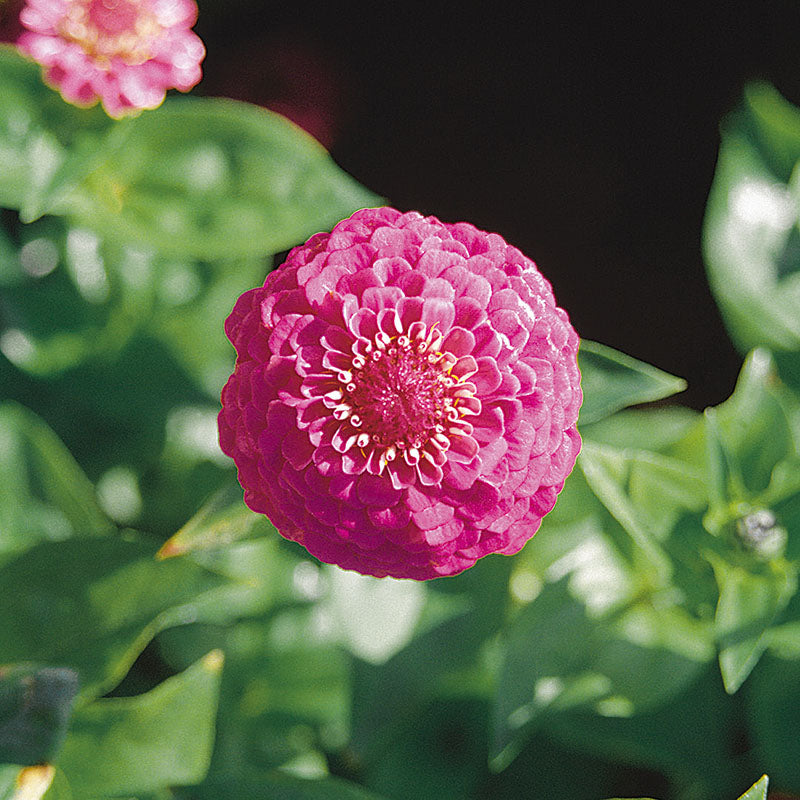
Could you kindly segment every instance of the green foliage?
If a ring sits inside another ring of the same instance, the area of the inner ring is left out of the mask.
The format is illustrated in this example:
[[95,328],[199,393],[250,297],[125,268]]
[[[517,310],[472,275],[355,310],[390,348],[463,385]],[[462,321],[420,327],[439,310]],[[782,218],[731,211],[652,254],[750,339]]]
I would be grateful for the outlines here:
[[683,391],[686,387],[685,381],[599,343],[583,340],[580,345],[579,360],[584,398],[579,421],[584,424],[594,422],[628,406],[658,400]]
[[769,347],[778,356],[785,379],[798,386],[800,382],[800,253],[799,203],[800,191],[800,111],[787,103],[772,86],[753,84],[746,88],[742,107],[724,123],[718,163],[706,213],[703,244],[710,282],[732,337],[743,353],[757,346]]
[[148,693],[134,697],[100,699],[82,708],[75,714],[68,737],[58,762],[75,794],[82,797],[110,796],[153,791],[168,785],[192,784],[202,779],[208,767],[213,742],[218,691],[223,658],[219,651],[214,651],[180,674],[168,679]]

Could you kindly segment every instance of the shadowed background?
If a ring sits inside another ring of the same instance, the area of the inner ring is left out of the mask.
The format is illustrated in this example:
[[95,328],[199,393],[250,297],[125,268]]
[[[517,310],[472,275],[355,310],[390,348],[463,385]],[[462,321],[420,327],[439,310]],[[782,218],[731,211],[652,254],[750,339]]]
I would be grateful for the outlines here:
[[542,4],[524,12],[497,2],[470,13],[464,5],[266,3],[259,0],[202,1],[198,31],[209,46],[201,92],[232,96],[266,105],[293,118],[330,148],[339,165],[400,209],[417,209],[448,221],[469,220],[481,228],[497,231],[533,258],[553,284],[559,301],[584,337],[599,340],[688,379],[690,388],[679,400],[698,408],[721,401],[731,391],[739,365],[708,289],[699,248],[704,207],[715,165],[720,119],[735,106],[747,79],[771,80],[790,101],[800,103],[800,62],[797,45],[800,4],[788,2],[686,6],[619,3],[590,8],[569,4]]

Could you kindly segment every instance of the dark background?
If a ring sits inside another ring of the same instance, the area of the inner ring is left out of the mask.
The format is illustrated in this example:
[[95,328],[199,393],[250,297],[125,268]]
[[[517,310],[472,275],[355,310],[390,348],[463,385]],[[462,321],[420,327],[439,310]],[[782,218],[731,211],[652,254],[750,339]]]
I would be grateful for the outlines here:
[[770,79],[792,102],[800,103],[800,2],[680,4],[671,3],[535,4],[525,12],[501,3],[488,3],[471,12],[465,3],[416,4],[382,3],[272,3],[253,0],[202,1],[198,31],[209,47],[200,92],[234,96],[267,105],[289,115],[324,142],[342,167],[401,210],[416,209],[449,222],[463,220],[500,233],[538,262],[582,336],[604,342],[688,379],[691,387],[681,400],[698,408],[722,401],[732,388],[739,365],[707,287],[700,251],[701,222],[716,160],[719,120],[735,106],[747,79]]

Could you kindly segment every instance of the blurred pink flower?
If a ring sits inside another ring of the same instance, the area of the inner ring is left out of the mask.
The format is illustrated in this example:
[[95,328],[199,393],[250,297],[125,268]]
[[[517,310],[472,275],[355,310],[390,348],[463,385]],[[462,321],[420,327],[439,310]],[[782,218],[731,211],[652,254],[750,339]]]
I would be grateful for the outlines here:
[[69,102],[83,106],[91,105],[99,99],[109,115],[116,118],[141,109],[154,108],[163,102],[166,90],[173,87],[188,92],[200,79],[205,49],[201,40],[191,29],[197,18],[197,6],[193,0],[27,0],[19,19],[26,29],[17,42],[18,48],[44,66],[46,80]]
[[579,340],[564,311],[556,306],[550,286],[530,260],[496,234],[485,233],[468,224],[444,224],[434,218],[384,208],[359,211],[327,233],[318,234],[290,253],[285,263],[267,276],[264,286],[244,293],[225,324],[238,355],[235,370],[223,391],[219,423],[221,448],[235,460],[248,507],[269,517],[283,536],[301,543],[318,559],[366,574],[421,579],[457,574],[488,553],[515,554],[537,530],[573,467],[581,445],[576,423],[582,396],[576,358]]

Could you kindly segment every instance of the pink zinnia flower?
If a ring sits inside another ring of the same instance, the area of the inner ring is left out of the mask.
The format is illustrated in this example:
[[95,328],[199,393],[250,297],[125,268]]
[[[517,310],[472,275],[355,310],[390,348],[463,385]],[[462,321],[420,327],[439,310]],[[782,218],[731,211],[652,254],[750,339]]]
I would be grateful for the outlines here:
[[318,559],[366,574],[421,579],[457,574],[488,553],[515,554],[536,531],[574,465],[581,443],[575,424],[582,398],[577,360],[578,337],[534,263],[500,237],[464,224],[444,224],[434,218],[384,208],[363,210],[291,251],[285,263],[268,275],[263,286],[242,294],[225,326],[238,355],[235,371],[224,388],[219,423],[221,448],[235,460],[248,507],[267,515],[284,537],[300,542]]
[[191,29],[197,18],[197,6],[193,0],[28,0],[20,15],[20,22],[28,29],[17,41],[18,47],[45,67],[45,78],[69,102],[83,106],[91,105],[99,99],[110,116],[119,117],[139,109],[154,108],[162,103],[167,89],[172,88],[188,91],[201,79],[200,63],[206,54],[203,43]]

